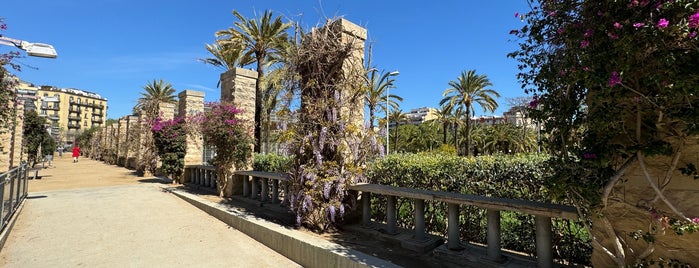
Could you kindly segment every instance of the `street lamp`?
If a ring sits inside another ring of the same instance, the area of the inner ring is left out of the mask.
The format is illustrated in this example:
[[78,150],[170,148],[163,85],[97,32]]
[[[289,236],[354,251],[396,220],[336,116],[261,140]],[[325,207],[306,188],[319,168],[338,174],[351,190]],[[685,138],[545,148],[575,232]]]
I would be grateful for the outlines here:
[[33,43],[26,41],[14,39],[6,37],[0,36],[0,44],[11,46],[14,46],[22,50],[26,51],[27,55],[36,57],[51,58],[57,58],[57,53],[53,46],[48,44],[40,43]]
[[[386,88],[386,138],[386,147],[385,154],[388,155],[389,153],[389,142],[390,138],[389,125],[389,118],[390,110],[389,103],[390,89],[392,85],[391,85],[387,87]],[[397,70],[390,73],[389,72],[389,76],[395,76],[399,75],[399,70],[398,72]]]

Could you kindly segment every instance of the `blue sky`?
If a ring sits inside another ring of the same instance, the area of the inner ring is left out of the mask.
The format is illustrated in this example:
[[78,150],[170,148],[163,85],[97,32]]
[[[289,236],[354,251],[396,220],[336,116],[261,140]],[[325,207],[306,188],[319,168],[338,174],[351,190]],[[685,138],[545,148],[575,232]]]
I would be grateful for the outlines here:
[[[517,71],[516,62],[505,55],[518,47],[509,31],[523,26],[514,13],[526,11],[526,0],[472,1],[366,1],[362,0],[344,1],[339,0],[307,1],[279,0],[202,0],[198,1],[122,0],[2,0],[0,13],[8,27],[3,36],[29,41],[51,44],[58,50],[58,59],[28,58],[19,59],[20,63],[37,68],[24,67],[18,74],[22,79],[36,84],[83,89],[97,93],[109,100],[108,118],[116,118],[129,114],[140,95],[143,86],[153,79],[163,79],[172,84],[178,92],[187,89],[205,91],[207,101],[217,101],[220,93],[216,86],[221,70],[196,60],[208,56],[204,45],[213,42],[215,31],[231,27],[235,19],[231,11],[235,9],[248,18],[267,9],[308,26],[314,26],[328,18],[341,16],[368,29],[369,41],[374,43],[373,62],[381,69],[400,72],[396,82],[397,88],[390,91],[405,98],[400,108],[405,111],[424,106],[437,107],[448,82],[456,79],[462,71],[473,69],[490,77],[494,89],[501,93],[500,107],[494,114],[502,114],[508,107],[506,97],[525,96],[516,77]],[[8,46],[0,46],[0,53],[14,50]]]

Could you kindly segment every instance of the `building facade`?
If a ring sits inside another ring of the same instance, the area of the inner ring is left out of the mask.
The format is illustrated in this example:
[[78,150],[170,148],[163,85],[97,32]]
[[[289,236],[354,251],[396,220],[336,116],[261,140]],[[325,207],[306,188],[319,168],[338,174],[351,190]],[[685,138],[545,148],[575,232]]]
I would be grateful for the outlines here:
[[39,116],[47,118],[50,133],[56,140],[59,145],[72,144],[76,137],[84,131],[93,127],[97,127],[104,126],[107,114],[107,99],[95,93],[83,90],[70,88],[59,88],[52,86],[41,86],[37,87],[28,82],[20,81],[17,92],[24,96],[25,104],[25,109],[35,110]]

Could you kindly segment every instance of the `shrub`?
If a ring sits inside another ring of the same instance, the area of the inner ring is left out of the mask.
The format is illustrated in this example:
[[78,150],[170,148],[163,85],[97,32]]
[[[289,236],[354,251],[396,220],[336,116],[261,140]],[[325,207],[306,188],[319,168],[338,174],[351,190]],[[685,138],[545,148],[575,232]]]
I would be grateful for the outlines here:
[[[175,119],[163,121],[161,118],[157,118],[151,129],[153,134],[154,141],[156,149],[162,164],[160,168],[163,173],[170,175],[172,179],[176,179],[182,174],[184,167],[184,159],[186,152],[186,132],[184,126],[184,120],[180,117],[175,118]],[[126,163],[126,159],[124,159],[124,163]]]
[[253,165],[253,169],[257,171],[273,172],[282,173],[286,173],[290,171],[291,164],[292,158],[288,156],[284,156],[275,154],[255,154],[254,159]]

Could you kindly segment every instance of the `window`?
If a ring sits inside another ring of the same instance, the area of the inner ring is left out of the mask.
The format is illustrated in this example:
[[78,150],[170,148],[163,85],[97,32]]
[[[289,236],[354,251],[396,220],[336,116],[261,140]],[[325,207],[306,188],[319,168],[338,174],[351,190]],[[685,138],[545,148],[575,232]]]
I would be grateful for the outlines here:
[[71,95],[69,99],[71,103],[72,102],[74,101],[74,97],[72,96]]
[[81,98],[78,98],[77,101],[78,104],[81,104]]
[[88,118],[87,113],[84,114],[84,115],[85,120],[86,119]]
[[87,127],[87,121],[85,121],[84,124],[85,127]]

